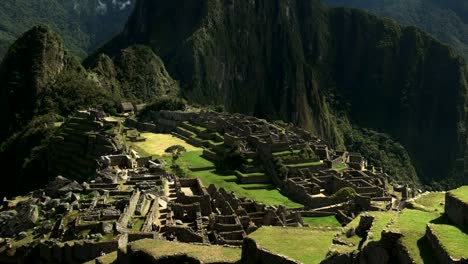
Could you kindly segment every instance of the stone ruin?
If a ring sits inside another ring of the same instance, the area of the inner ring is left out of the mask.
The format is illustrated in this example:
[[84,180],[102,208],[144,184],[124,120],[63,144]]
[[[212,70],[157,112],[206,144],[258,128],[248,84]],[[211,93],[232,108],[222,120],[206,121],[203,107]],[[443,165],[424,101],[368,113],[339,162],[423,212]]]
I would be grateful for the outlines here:
[[[16,259],[27,259],[33,256],[31,252],[40,252],[33,258],[38,258],[45,262],[63,262],[72,263],[88,261],[102,254],[113,252],[130,242],[147,238],[176,240],[182,242],[240,246],[247,235],[263,225],[294,226],[303,226],[303,221],[300,213],[280,207],[267,206],[244,198],[239,198],[223,189],[217,189],[212,185],[207,188],[197,179],[181,179],[169,174],[159,166],[155,167],[156,162],[149,159],[135,159],[125,155],[101,156],[101,166],[98,170],[98,177],[94,180],[80,184],[59,176],[43,189],[31,193],[27,196],[5,201],[0,211],[0,257],[12,256]],[[21,241],[29,239],[30,243],[22,244]],[[123,173],[127,177],[120,177]]]
[[[325,142],[306,131],[292,125],[279,125],[257,118],[240,114],[228,114],[203,111],[199,113],[162,111],[154,114],[154,123],[161,131],[168,132],[196,146],[204,147],[203,156],[214,162],[219,162],[223,152],[228,148],[238,149],[246,162],[234,172],[240,183],[263,183],[272,182],[290,197],[312,209],[330,208],[330,206],[341,204],[342,199],[333,198],[334,194],[341,189],[347,187],[353,188],[358,195],[359,209],[364,210],[384,210],[395,207],[395,197],[388,193],[390,178],[381,168],[370,165],[361,154],[333,150]],[[275,163],[275,159],[280,159],[287,170],[286,175],[281,175]],[[414,196],[414,192],[401,189],[403,199],[408,199]],[[337,211],[337,207],[331,211]]]

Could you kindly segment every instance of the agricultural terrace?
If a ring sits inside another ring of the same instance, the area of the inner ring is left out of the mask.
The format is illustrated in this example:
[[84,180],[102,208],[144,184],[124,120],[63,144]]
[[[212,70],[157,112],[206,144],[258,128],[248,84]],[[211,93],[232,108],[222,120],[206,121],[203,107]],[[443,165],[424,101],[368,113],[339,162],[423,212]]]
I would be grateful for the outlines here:
[[397,215],[393,223],[389,228],[391,230],[402,233],[401,244],[407,249],[412,260],[418,264],[429,263],[433,263],[436,258],[430,245],[425,236],[426,228],[426,224],[442,216],[438,213],[422,211],[421,210],[405,209]]
[[334,215],[330,215],[332,216],[314,217],[303,217],[303,220],[305,224],[309,224],[310,227],[339,227],[343,226],[341,224]]
[[453,196],[465,202],[466,203],[468,203],[468,186],[463,186],[459,188],[451,191],[450,192]]
[[218,246],[214,246],[198,245],[186,243],[171,242],[160,240],[144,239],[133,243],[130,249],[134,252],[140,251],[156,259],[164,258],[165,257],[179,255],[186,255],[197,259],[202,263],[236,263],[240,261],[241,257],[241,249],[237,248]]
[[468,252],[467,248],[468,242],[468,234],[461,230],[457,227],[452,225],[442,224],[429,224],[432,231],[437,237],[446,252],[452,257],[456,259],[462,259],[460,258],[468,259]]
[[437,212],[444,213],[445,192],[429,192],[431,193],[426,193],[416,198],[412,201],[410,203],[414,208],[419,210],[431,212]]
[[320,263],[326,256],[328,249],[332,242],[333,238],[339,229],[337,228],[297,228],[281,227],[263,226],[255,232],[249,235],[249,237],[256,241],[260,248],[262,248],[277,254],[283,255],[300,262],[305,263]]

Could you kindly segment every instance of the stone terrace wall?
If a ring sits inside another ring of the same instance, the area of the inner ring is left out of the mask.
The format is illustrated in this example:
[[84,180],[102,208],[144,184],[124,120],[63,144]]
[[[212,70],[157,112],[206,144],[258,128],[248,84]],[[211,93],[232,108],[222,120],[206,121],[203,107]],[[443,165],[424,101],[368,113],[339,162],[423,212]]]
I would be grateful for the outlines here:
[[464,225],[468,224],[468,204],[455,197],[449,192],[447,192],[445,198],[445,212],[448,216],[451,221],[457,225]]
[[134,212],[138,201],[140,196],[140,192],[138,191],[136,191],[131,197],[129,203],[124,210],[117,223],[118,230],[122,228],[126,230],[128,222],[133,215]]
[[297,264],[301,263],[284,256],[278,255],[271,252],[265,249],[260,248],[255,241],[248,237],[244,239],[242,250],[242,263],[245,264],[277,264],[275,263],[282,264]]
[[443,264],[462,263],[468,263],[468,259],[453,259],[444,249],[441,243],[438,238],[432,230],[431,228],[431,224],[426,225],[426,233],[425,235],[429,242],[436,255],[439,262],[439,263]]
[[137,129],[140,131],[145,132],[159,133],[162,132],[155,124],[147,123],[140,122],[130,118],[127,118],[124,123],[125,125],[125,126]]
[[[106,253],[110,253],[118,249],[118,240],[112,240],[114,241],[102,242],[88,242],[70,243],[66,243],[62,245],[55,244],[51,245],[50,244],[42,243],[38,244],[38,250],[39,256],[36,257],[47,263],[79,263],[91,260],[101,255],[102,252]],[[38,259],[34,260],[37,261]]]

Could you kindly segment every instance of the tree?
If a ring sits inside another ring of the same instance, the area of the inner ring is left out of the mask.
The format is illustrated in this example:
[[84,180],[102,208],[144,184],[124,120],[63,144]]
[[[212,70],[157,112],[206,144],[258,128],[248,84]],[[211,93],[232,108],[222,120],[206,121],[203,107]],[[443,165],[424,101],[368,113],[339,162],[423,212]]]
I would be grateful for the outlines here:
[[171,153],[172,155],[172,167],[175,168],[176,166],[176,162],[182,153],[186,152],[186,148],[180,145],[173,145],[165,150],[166,153]]

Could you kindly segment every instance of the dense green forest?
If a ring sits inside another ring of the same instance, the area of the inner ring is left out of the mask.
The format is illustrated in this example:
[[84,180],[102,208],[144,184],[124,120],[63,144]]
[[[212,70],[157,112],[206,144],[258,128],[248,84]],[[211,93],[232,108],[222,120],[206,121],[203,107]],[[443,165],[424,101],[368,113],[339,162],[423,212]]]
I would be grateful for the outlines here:
[[7,51],[8,47],[22,34],[37,24],[47,24],[61,35],[64,40],[66,47],[75,54],[83,58],[90,52],[119,32],[130,14],[133,7],[134,0],[33,0],[2,0],[0,6],[0,58],[2,58]]
[[335,7],[340,6],[364,9],[376,15],[394,19],[400,23],[407,25],[412,25],[420,28],[431,34],[441,41],[450,45],[456,49],[468,59],[468,1],[464,0],[321,0],[325,3]]

